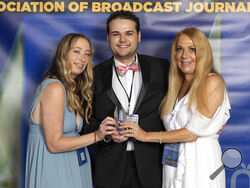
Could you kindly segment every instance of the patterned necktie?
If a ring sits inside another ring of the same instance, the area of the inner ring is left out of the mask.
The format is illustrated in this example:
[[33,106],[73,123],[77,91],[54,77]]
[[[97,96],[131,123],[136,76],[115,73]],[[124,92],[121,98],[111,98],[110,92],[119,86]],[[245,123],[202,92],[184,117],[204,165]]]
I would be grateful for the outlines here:
[[129,70],[138,71],[138,65],[135,61],[129,65],[125,66],[120,65],[118,66],[117,67],[118,74],[121,76],[124,76],[127,72]]

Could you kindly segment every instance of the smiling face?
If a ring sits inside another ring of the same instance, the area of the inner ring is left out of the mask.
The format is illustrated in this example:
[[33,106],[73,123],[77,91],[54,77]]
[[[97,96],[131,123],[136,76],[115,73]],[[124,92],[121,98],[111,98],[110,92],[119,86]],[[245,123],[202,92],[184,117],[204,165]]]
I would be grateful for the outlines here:
[[192,79],[196,69],[196,49],[194,45],[192,40],[186,35],[181,35],[178,39],[176,47],[176,59],[177,65],[180,70],[185,76],[186,79]]
[[91,56],[91,48],[89,43],[86,39],[79,37],[76,41],[72,47],[69,52],[68,58],[71,65],[71,76],[73,79],[77,76],[83,72],[90,60]]
[[141,33],[136,31],[136,24],[134,21],[127,19],[122,19],[118,18],[113,20],[109,23],[109,32],[107,38],[109,45],[115,59],[116,59],[122,63],[127,65],[131,63],[134,60],[138,46],[139,43],[141,39]]

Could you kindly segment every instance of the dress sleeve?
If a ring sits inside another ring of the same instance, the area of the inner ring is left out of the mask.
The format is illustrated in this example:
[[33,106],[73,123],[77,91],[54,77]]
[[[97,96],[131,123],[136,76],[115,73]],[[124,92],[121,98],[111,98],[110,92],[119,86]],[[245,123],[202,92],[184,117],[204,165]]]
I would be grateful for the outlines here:
[[220,129],[227,121],[230,117],[229,109],[230,110],[231,109],[228,96],[226,89],[224,93],[224,98],[223,103],[222,105],[218,107],[212,119],[210,119],[206,117],[201,114],[196,110],[192,110],[192,114],[193,113],[188,122],[186,127],[189,131],[198,136],[202,137],[215,135]]

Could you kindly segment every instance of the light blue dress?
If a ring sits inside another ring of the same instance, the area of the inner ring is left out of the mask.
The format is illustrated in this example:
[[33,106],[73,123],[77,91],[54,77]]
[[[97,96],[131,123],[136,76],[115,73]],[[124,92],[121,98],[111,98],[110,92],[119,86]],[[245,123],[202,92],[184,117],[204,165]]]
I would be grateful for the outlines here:
[[[46,79],[38,86],[34,93],[31,105],[29,116],[29,131],[27,147],[26,165],[25,184],[25,188],[92,188],[92,179],[91,172],[90,159],[87,147],[85,149],[86,153],[87,161],[84,165],[80,166],[78,161],[77,154],[75,150],[67,152],[57,153],[52,153],[47,149],[44,136],[43,127],[38,125],[34,120],[32,116],[32,113],[34,110],[41,92],[49,83],[54,82],[58,82],[64,87],[63,85],[59,80],[55,79]],[[64,137],[75,137],[79,136],[79,132],[83,126],[82,119],[77,133],[75,130],[76,126],[76,117],[74,112],[69,111],[67,103],[67,97],[65,87],[64,89],[65,93],[64,113],[63,134]]]

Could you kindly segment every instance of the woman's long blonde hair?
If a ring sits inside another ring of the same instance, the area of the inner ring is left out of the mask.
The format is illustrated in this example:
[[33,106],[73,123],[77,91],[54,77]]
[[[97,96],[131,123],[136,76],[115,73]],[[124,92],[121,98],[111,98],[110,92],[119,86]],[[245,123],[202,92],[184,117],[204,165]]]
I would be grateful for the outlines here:
[[196,109],[200,112],[207,110],[206,107],[207,102],[206,82],[207,76],[211,73],[215,73],[219,75],[213,68],[213,57],[211,47],[209,42],[207,38],[203,32],[196,28],[192,27],[191,28],[187,28],[179,32],[176,36],[173,42],[171,54],[171,62],[169,80],[169,86],[167,94],[164,98],[160,106],[161,118],[162,118],[170,112],[174,106],[177,97],[182,84],[184,80],[184,75],[179,69],[177,65],[176,59],[176,55],[177,43],[181,35],[185,35],[189,37],[192,41],[196,49],[196,68],[192,83],[189,92],[188,106],[188,110],[190,110],[193,103],[196,105]]
[[[88,122],[88,118],[92,115],[92,101],[93,95],[92,91],[93,75],[93,70],[94,64],[92,60],[94,53],[94,49],[89,38],[82,34],[76,33],[71,33],[64,36],[60,41],[57,47],[56,53],[54,57],[51,65],[45,73],[44,75],[44,79],[49,78],[56,78],[62,82],[66,89],[67,97],[67,101],[68,107],[70,111],[78,111],[82,117],[85,117],[86,122]],[[69,61],[69,53],[71,49],[79,37],[87,40],[91,48],[91,57],[84,71],[74,79],[71,78],[71,65]]]

